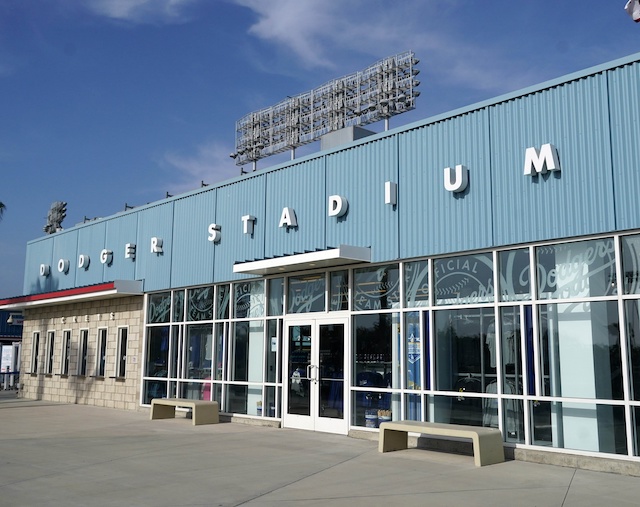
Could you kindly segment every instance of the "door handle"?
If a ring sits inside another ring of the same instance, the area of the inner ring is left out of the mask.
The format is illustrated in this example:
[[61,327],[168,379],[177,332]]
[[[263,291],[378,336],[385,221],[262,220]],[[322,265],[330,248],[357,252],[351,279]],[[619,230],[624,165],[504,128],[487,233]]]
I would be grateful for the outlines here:
[[[311,364],[310,363],[307,367],[307,378],[314,383],[317,383],[319,379],[318,378],[317,373],[319,370],[318,366]],[[312,376],[311,373],[315,368],[316,372],[316,376]]]

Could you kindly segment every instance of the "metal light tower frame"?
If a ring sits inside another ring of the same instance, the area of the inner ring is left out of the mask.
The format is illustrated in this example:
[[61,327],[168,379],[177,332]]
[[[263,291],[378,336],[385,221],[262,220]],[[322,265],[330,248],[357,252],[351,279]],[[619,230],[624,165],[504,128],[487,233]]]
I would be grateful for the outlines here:
[[419,62],[412,51],[406,51],[383,59],[361,71],[331,81],[317,88],[283,100],[273,106],[247,114],[236,122],[236,135],[235,152],[230,155],[239,167],[251,162],[255,172],[257,159],[291,150],[293,158],[295,148],[315,141],[327,133],[347,127],[365,125],[384,119],[386,131],[389,127],[389,118],[415,108],[415,101],[421,92],[416,89],[420,82],[415,78],[420,71],[415,67]]

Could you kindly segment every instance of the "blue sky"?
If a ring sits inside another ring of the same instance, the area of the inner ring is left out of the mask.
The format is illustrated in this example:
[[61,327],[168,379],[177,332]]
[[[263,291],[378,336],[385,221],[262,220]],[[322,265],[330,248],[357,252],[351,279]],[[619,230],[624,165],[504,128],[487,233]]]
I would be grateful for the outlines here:
[[[420,61],[420,96],[415,110],[391,119],[392,128],[532,85],[640,51],[640,27],[624,11],[625,0],[537,0],[528,2],[445,0],[67,0],[0,0],[0,199],[7,207],[0,225],[0,297],[21,296],[26,243],[41,236],[51,202],[68,201],[68,213],[62,227],[69,228],[87,218],[110,216],[123,210],[125,205],[145,204],[200,187],[200,182],[214,183],[238,176],[240,170],[229,157],[235,143],[235,122],[244,115],[366,67],[387,56],[413,49]],[[265,168],[288,158],[288,154],[260,160],[258,168]],[[384,127],[376,123],[368,128],[379,131]]]

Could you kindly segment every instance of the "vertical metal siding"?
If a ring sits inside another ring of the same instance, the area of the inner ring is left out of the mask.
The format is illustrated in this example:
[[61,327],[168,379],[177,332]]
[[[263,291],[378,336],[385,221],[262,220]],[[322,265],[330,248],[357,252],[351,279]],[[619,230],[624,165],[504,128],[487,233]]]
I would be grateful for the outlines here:
[[[331,247],[346,244],[363,247],[371,247],[372,262],[398,259],[398,212],[390,205],[384,203],[385,181],[398,182],[398,148],[396,135],[373,141],[327,155],[326,164],[326,190],[324,207],[320,212],[326,221],[326,246]],[[345,197],[349,203],[348,213],[341,218],[327,216],[328,196],[336,194]]]
[[640,188],[640,63],[636,62],[621,68],[617,68],[608,72],[610,92],[612,159],[615,194],[616,228],[620,230],[640,227],[640,213],[638,209],[638,199]]
[[[75,286],[79,287],[91,285],[103,282],[103,270],[100,261],[100,253],[105,248],[106,230],[106,223],[103,221],[84,226],[78,228],[78,246],[74,261],[71,262],[70,273],[75,273]],[[78,268],[78,260],[80,255],[88,255],[90,260],[88,269]]]
[[41,264],[48,264],[52,270],[56,267],[53,264],[53,246],[55,242],[50,238],[33,241],[28,243],[25,262],[25,270],[23,286],[23,290],[24,294],[36,294],[51,291],[53,286],[51,281],[51,277],[40,276],[39,268]]
[[[135,276],[137,280],[144,280],[145,291],[163,290],[170,287],[171,256],[173,240],[172,236],[173,230],[173,215],[174,203],[170,201],[156,206],[140,210],[138,214],[138,223],[136,257],[136,272]],[[151,237],[161,238],[163,242],[163,253],[151,253]]]
[[137,236],[138,212],[128,212],[106,221],[106,248],[112,250],[113,254],[113,261],[111,265],[104,265],[104,273],[103,277],[105,281],[122,280],[131,280],[135,279],[135,272],[136,262],[135,258],[125,258],[125,248],[127,243],[136,244]]
[[[614,227],[613,204],[606,79],[602,73],[591,76],[492,106],[490,110],[494,232],[495,244],[500,245],[611,231]],[[524,176],[525,151],[529,146],[538,149],[545,143],[551,143],[557,147],[561,171],[534,176]]]
[[216,222],[216,188],[176,200],[175,205],[173,240],[173,247],[171,274],[171,285],[177,287],[209,283],[213,281],[215,243],[208,240],[208,225]]
[[[491,246],[491,178],[489,152],[488,116],[486,109],[481,110],[448,119],[406,132],[400,136],[400,182],[399,189],[400,235],[401,241],[400,258],[448,253]],[[467,189],[459,193],[448,192],[444,186],[444,169],[449,167],[453,170],[457,164],[468,168],[469,180]]]
[[[222,226],[220,243],[215,246],[214,265],[214,281],[218,282],[244,278],[248,275],[238,275],[233,273],[233,266],[235,262],[264,258],[264,244],[266,221],[265,211],[266,187],[266,173],[260,173],[221,187],[217,190],[216,217]],[[242,219],[243,215],[251,215],[256,217],[253,235],[244,234]]]
[[[326,213],[324,156],[267,173],[266,178],[266,210],[264,220],[266,230],[264,251],[266,258],[325,248],[324,221]],[[284,207],[292,208],[295,212],[298,226],[294,228],[278,227]]]
[[[76,255],[78,248],[78,230],[57,232],[53,236],[53,250],[51,260],[51,274],[50,274],[52,290],[58,290],[72,288],[75,286],[76,273],[78,260]],[[69,261],[69,269],[66,274],[58,270],[58,264],[61,259]]]

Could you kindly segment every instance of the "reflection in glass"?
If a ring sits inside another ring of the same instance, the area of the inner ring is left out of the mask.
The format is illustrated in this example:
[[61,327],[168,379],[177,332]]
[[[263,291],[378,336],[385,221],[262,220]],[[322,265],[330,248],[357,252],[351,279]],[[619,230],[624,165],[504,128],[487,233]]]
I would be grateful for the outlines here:
[[146,376],[153,377],[167,377],[167,367],[169,344],[169,326],[162,326],[160,327],[152,327],[147,329],[147,356]]
[[237,318],[260,317],[264,316],[265,308],[264,280],[254,280],[252,281],[240,282],[234,284],[234,316]]
[[405,419],[410,420],[414,420],[418,421],[422,420],[421,395],[407,394],[405,396],[405,408],[406,412]]
[[580,303],[550,304],[539,307],[540,351],[545,378],[544,389],[545,395],[593,399],[623,399],[623,388],[617,301],[601,301]]
[[164,323],[169,322],[170,318],[171,298],[171,292],[165,292],[167,293],[148,294],[147,313],[147,323],[153,324],[154,323]]
[[[523,394],[523,376],[522,365],[521,344],[520,307],[504,307],[500,308],[500,335],[501,349],[502,371],[502,390],[504,394]],[[495,365],[495,352],[492,352],[491,357],[492,365]],[[489,331],[493,332],[493,326]]]
[[290,277],[288,281],[288,313],[297,313],[320,312],[325,310],[325,273],[302,276]]
[[427,260],[412,262],[405,262],[403,266],[403,276],[405,297],[404,297],[406,308],[429,306],[429,291],[428,262]]
[[625,303],[625,311],[627,344],[630,370],[631,374],[630,385],[630,398],[636,401],[640,401],[640,302],[637,300],[627,300]]
[[227,338],[228,323],[215,323],[215,331],[214,354],[215,362],[211,367],[216,369],[213,371],[215,380],[223,380],[226,365],[224,361],[227,343]]
[[435,297],[437,305],[467,304],[488,303],[494,301],[493,273],[493,258],[491,253],[467,255],[434,260]]
[[499,287],[500,291],[500,300],[513,302],[518,301],[531,300],[530,275],[530,266],[529,249],[525,248],[524,249],[504,251],[498,252],[498,259],[500,271]]
[[360,387],[386,387],[399,388],[399,374],[400,358],[399,353],[400,341],[398,313],[387,314],[367,314],[354,316],[354,336],[353,357],[354,361],[353,376],[354,385]]
[[212,345],[212,324],[205,324],[203,325],[193,325],[187,326],[187,349],[185,352],[185,377],[191,379],[211,379]]
[[309,416],[311,407],[310,400],[310,384],[309,373],[311,362],[311,325],[302,325],[289,327],[289,351],[288,370],[289,374],[288,383],[288,408],[287,413],[292,414]]
[[540,299],[560,299],[593,297],[613,295],[617,294],[615,270],[615,251],[613,238],[541,246],[536,248],[538,289]]
[[344,324],[324,324],[319,326],[319,402],[318,413],[322,417],[343,419],[344,389]]
[[354,300],[353,305],[355,311],[368,310],[391,309],[398,308],[400,299],[399,266],[396,264],[382,266],[363,268],[354,270]]
[[280,278],[268,279],[268,316],[279,316],[283,314],[284,288],[284,279]]
[[640,294],[640,235],[624,236],[621,239],[622,249],[622,257],[624,288],[624,294]]
[[230,380],[241,381],[250,381],[261,382],[263,379],[263,358],[264,334],[263,321],[252,321],[236,322],[234,326],[234,332],[231,347],[231,365]]
[[196,321],[209,320],[213,319],[213,300],[214,290],[213,286],[208,286],[206,287],[201,287],[188,290],[187,320],[192,321]]
[[545,445],[559,448],[616,454],[627,454],[624,407],[592,403],[531,401],[532,424],[531,431],[534,445]]
[[267,342],[266,365],[266,373],[265,380],[268,382],[276,382],[278,377],[279,369],[278,357],[280,346],[280,333],[279,331],[281,320],[269,320],[267,323],[268,332],[266,338]]
[[349,290],[349,274],[348,270],[342,270],[340,271],[335,271],[330,273],[330,311],[337,311],[348,310]]
[[223,285],[218,285],[216,289],[216,319],[224,319],[229,318],[230,287],[227,283]]
[[178,290],[173,293],[173,322],[182,322],[184,319],[184,290]]

